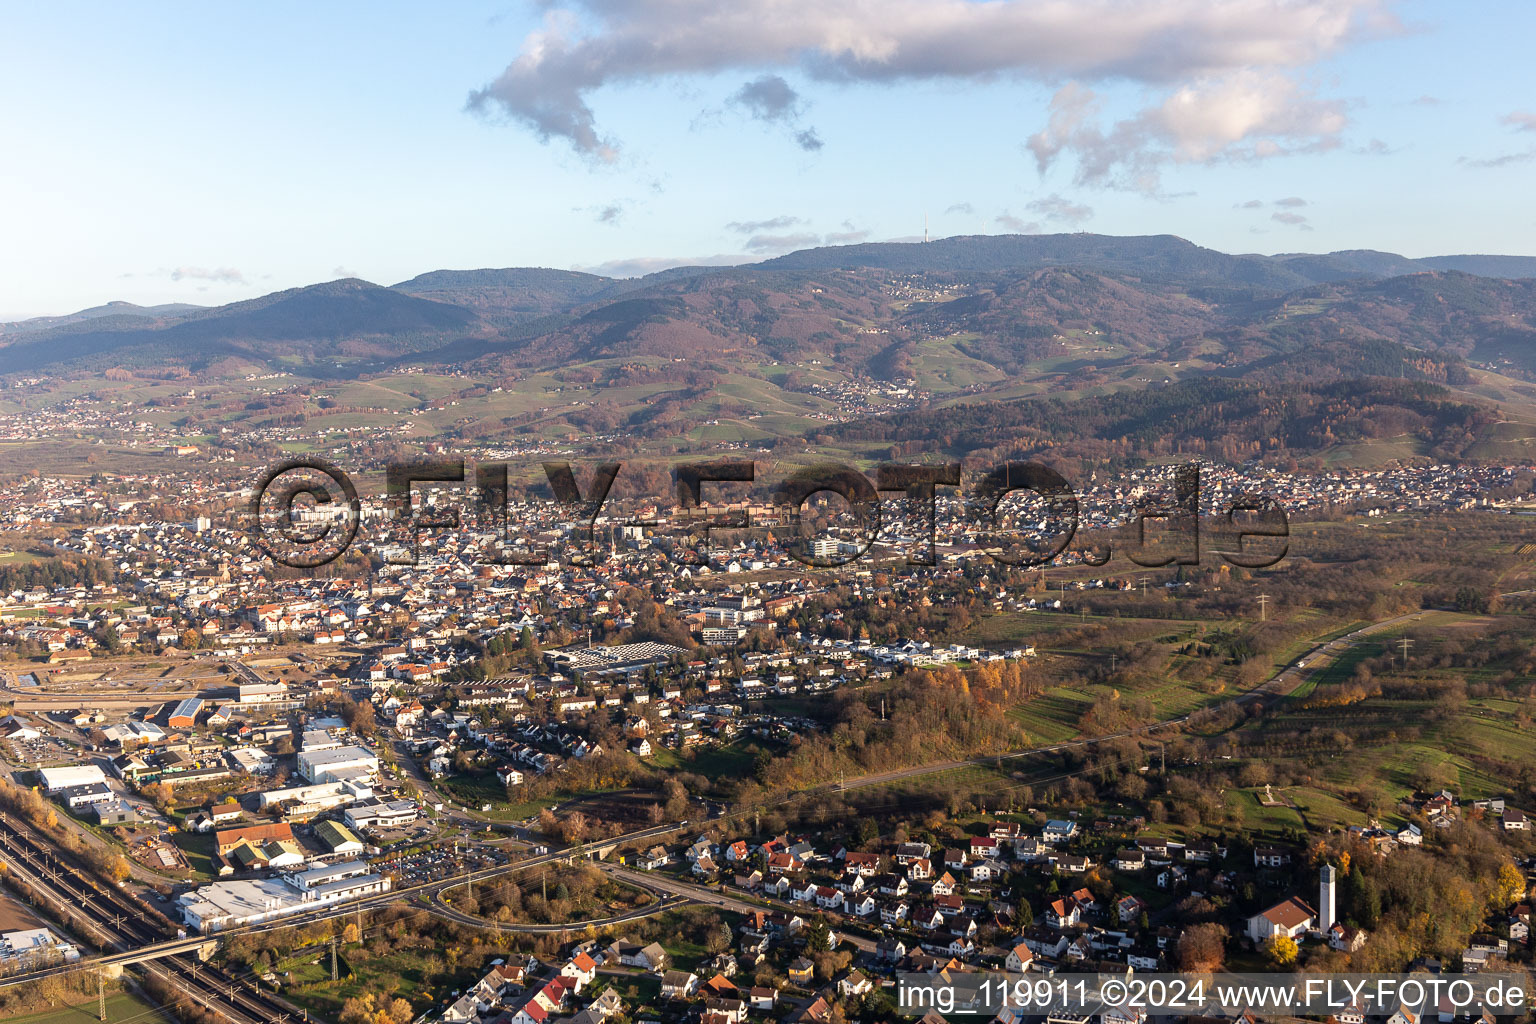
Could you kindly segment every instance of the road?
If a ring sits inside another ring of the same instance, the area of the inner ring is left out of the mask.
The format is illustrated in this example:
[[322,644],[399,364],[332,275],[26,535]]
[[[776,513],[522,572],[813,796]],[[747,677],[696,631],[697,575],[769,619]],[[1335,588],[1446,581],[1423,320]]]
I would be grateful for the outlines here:
[[[776,909],[795,914],[803,914],[808,908],[794,904],[765,897],[756,902],[736,897],[727,890],[679,880],[669,875],[651,874],[617,865],[604,863],[598,866],[606,873],[631,885],[684,897],[698,903],[715,906],[742,914],[762,912],[766,909]],[[864,952],[873,953],[877,944],[868,938],[839,931],[844,941]]]
[[688,904],[690,899],[676,896],[664,896],[644,906],[610,917],[558,923],[501,922],[460,911],[446,903],[442,893],[437,893],[426,908],[434,915],[463,924],[507,933],[526,934],[562,934],[584,930],[588,927],[601,928],[646,918]]

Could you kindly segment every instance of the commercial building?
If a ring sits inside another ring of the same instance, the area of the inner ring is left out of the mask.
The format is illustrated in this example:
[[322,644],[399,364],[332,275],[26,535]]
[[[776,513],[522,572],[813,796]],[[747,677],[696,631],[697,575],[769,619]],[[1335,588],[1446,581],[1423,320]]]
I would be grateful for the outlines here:
[[0,963],[7,968],[37,966],[57,962],[75,962],[81,957],[75,946],[60,939],[48,929],[40,928],[0,933]]
[[243,705],[281,704],[289,701],[287,686],[283,683],[243,683],[238,685],[238,702]]
[[76,810],[93,805],[113,802],[118,798],[104,781],[65,788],[52,795],[72,810]]
[[126,747],[136,744],[150,744],[157,743],[165,739],[165,731],[153,723],[131,720],[106,727],[102,732],[108,741]]
[[139,813],[130,805],[121,799],[107,802],[93,804],[90,811],[96,816],[98,823],[103,826],[111,826],[123,824],[133,824],[140,820]]
[[207,935],[242,925],[264,922],[311,911],[327,905],[354,900],[390,891],[390,879],[370,872],[367,863],[360,861],[347,862],[286,874],[278,878],[215,882],[184,894],[179,899],[182,921],[192,929]]
[[346,826],[330,820],[324,820],[315,825],[315,834],[333,856],[353,858],[361,856],[364,851],[364,844]]
[[231,749],[225,752],[226,759],[234,769],[250,775],[266,774],[273,769],[273,761],[270,755],[256,747],[246,746]]
[[204,707],[204,701],[198,697],[191,697],[180,701],[168,716],[167,725],[174,729],[188,729],[194,727]]
[[344,744],[328,731],[321,729],[308,729],[303,732],[301,740],[301,750],[315,751],[338,748]]
[[325,782],[263,791],[258,796],[260,810],[285,805],[302,805],[319,811],[369,798],[373,793],[368,785],[348,782]]
[[73,765],[69,766],[43,768],[38,770],[38,775],[47,795],[54,796],[65,790],[93,784],[106,784],[106,776],[102,769],[95,765]]
[[297,758],[297,767],[301,775],[313,783],[354,781],[375,778],[378,768],[378,757],[363,748],[356,746],[344,746],[333,748],[301,751]]
[[686,653],[685,649],[669,644],[651,641],[643,641],[638,643],[601,647],[574,647],[547,653],[546,658],[561,671],[580,673],[584,679],[602,679],[637,676],[647,668],[663,665],[675,657]]
[[258,846],[273,841],[290,841],[294,838],[291,826],[286,823],[270,823],[244,826],[219,830],[216,834],[216,851],[218,855],[223,856],[242,843],[250,843]]
[[407,799],[392,800],[373,800],[362,802],[346,807],[343,813],[345,823],[355,829],[386,828],[397,827],[416,820],[420,812],[419,806],[415,801]]

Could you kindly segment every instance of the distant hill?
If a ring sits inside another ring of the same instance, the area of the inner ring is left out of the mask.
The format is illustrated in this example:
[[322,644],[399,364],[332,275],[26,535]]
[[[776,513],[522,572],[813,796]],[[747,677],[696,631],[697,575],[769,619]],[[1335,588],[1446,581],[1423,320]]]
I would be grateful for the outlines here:
[[634,290],[581,307],[569,321],[548,332],[515,340],[494,357],[520,365],[549,365],[615,357],[656,356],[677,359],[727,358],[755,363],[827,355],[836,350],[844,363],[857,364],[884,344],[874,334],[860,335],[856,324],[884,321],[889,315],[879,280],[857,272],[806,273],[736,268],[691,276],[665,275]]
[[1070,234],[957,236],[924,243],[869,243],[802,250],[756,264],[763,269],[802,270],[870,267],[908,273],[989,273],[1063,267],[1082,267],[1208,284],[1237,285],[1283,291],[1317,282],[1266,257],[1230,255],[1202,247],[1173,235],[1121,236],[1076,233]]
[[737,367],[814,361],[883,379],[906,378],[926,343],[949,338],[957,351],[1011,376],[1046,361],[1060,374],[1153,362],[1199,361],[1209,371],[1233,377],[1252,372],[1270,380],[1381,376],[1457,384],[1467,381],[1466,360],[1505,363],[1536,376],[1536,281],[1510,281],[1450,272],[1426,272],[1385,279],[1353,277],[1273,295],[1226,288],[1204,288],[1126,273],[1055,267],[1024,272],[938,274],[942,282],[913,286],[879,269],[793,271],[746,267],[660,283],[585,305],[548,329],[484,346],[483,366],[555,367],[618,357],[656,357]]
[[[1338,371],[1360,359],[1385,357],[1389,345],[1409,366],[1398,368],[1408,376],[1420,376],[1411,367],[1416,360],[1424,362],[1425,379],[1456,383],[1462,378],[1448,364],[1465,359],[1483,363],[1503,363],[1525,376],[1536,370],[1536,280],[1508,280],[1479,277],[1455,271],[1420,273],[1378,280],[1362,280],[1324,285],[1291,293],[1259,308],[1218,335],[1230,356],[1240,361],[1244,354],[1317,352],[1330,358],[1317,372]],[[1398,375],[1389,363],[1379,363],[1368,373]],[[1434,360],[1446,365],[1449,377],[1427,367]],[[1361,355],[1369,349],[1376,357]]]
[[1378,440],[1412,434],[1423,438],[1431,455],[1457,458],[1498,415],[1484,406],[1455,400],[1446,389],[1425,383],[1366,378],[1341,381],[1269,383],[1203,378],[1171,384],[1072,399],[1048,398],[1001,401],[916,410],[841,424],[826,432],[844,442],[888,444],[894,452],[965,456],[989,452],[998,457],[1017,458],[1047,453],[1059,459],[1136,463],[1154,456],[1187,455],[1235,462],[1280,451],[1311,452],[1345,442]]
[[1065,266],[1147,275],[1190,283],[1213,284],[1286,291],[1305,286],[1360,277],[1380,278],[1436,270],[1453,270],[1480,276],[1515,278],[1536,277],[1536,256],[1446,256],[1415,259],[1373,250],[1349,250],[1324,254],[1232,255],[1205,248],[1174,235],[1124,236],[1073,233],[1067,234],[958,236],[921,243],[875,243],[807,249],[768,260],[756,266],[779,269],[819,269],[875,267],[902,272],[946,272],[951,273],[1013,271]]
[[548,268],[437,270],[387,288],[352,279],[293,289],[220,307],[106,305],[64,316],[0,326],[0,372],[84,371],[165,363],[195,372],[222,365],[221,373],[279,359],[333,377],[357,362],[469,366],[479,371],[559,369],[586,362],[648,359],[762,374],[773,362],[818,365],[887,380],[908,379],[918,367],[944,378],[945,360],[977,361],[984,377],[1020,373],[1102,373],[1100,383],[1167,376],[1167,368],[1136,376],[1130,369],[1143,362],[1232,376],[1254,373],[1275,380],[1374,374],[1455,384],[1466,377],[1465,361],[1485,363],[1536,379],[1536,257],[1462,255],[1415,259],[1366,249],[1317,254],[1225,254],[1170,235],[1121,237],[1076,233],[951,237],[927,243],[877,243],[809,249],[741,267],[682,267],[628,281]]
[[113,301],[102,305],[63,315],[32,318],[26,320],[0,324],[0,337],[37,332],[84,321],[99,321],[95,326],[101,326],[100,321],[116,319],[127,325],[146,320],[167,320],[206,308],[194,304],[172,303],[146,307],[123,301]]
[[1424,258],[1414,261],[1422,266],[1439,270],[1449,270],[1482,276],[1514,279],[1527,278],[1536,278],[1536,257],[1496,255],[1449,255]]
[[1420,265],[1412,259],[1395,254],[1371,250],[1348,250],[1322,254],[1279,254],[1272,256],[1254,256],[1258,259],[1267,259],[1314,283],[1325,283],[1363,277],[1378,278],[1418,273],[1431,268]]
[[140,365],[167,359],[200,369],[221,358],[240,357],[261,362],[283,354],[319,359],[333,352],[348,355],[386,355],[439,344],[455,334],[480,327],[475,313],[454,305],[422,299],[354,278],[278,292],[254,299],[190,313],[163,325],[124,324],[119,317],[107,328],[98,321],[73,324],[22,336],[0,349],[0,363],[9,371],[31,370],[61,363],[83,366]]
[[1234,321],[1233,314],[1216,301],[1194,297],[1178,287],[1153,284],[1129,275],[1103,273],[1081,268],[1050,268],[1000,276],[971,290],[971,294],[947,302],[917,306],[901,320],[910,333],[917,335],[958,333],[965,337],[958,345],[967,354],[1012,373],[1028,362],[1067,352],[1061,338],[1069,331],[1094,332],[1138,355],[1186,338],[1195,338]]
[[395,291],[422,298],[449,303],[473,310],[491,322],[505,324],[520,323],[563,311],[613,288],[615,282],[611,279],[579,272],[539,268],[494,269],[433,271],[394,285]]

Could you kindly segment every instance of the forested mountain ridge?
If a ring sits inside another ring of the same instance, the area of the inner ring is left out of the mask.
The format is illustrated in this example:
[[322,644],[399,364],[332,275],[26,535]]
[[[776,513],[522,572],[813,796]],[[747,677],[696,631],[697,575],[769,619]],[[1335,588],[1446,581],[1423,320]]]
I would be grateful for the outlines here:
[[[1392,440],[1398,457],[1519,454],[1524,421],[1536,418],[1536,280],[1485,277],[1376,252],[1232,257],[1168,236],[1124,239],[1069,234],[945,240],[928,244],[822,249],[738,268],[683,268],[625,282],[577,272],[531,268],[431,272],[389,288],[350,278],[199,310],[105,307],[0,333],[0,374],[45,396],[55,379],[100,379],[147,385],[121,399],[158,403],[190,437],[240,429],[370,431],[481,441],[514,438],[582,443],[605,437],[681,446],[727,443],[802,449],[821,440],[866,450],[932,447],[953,454],[1071,449],[1100,462],[1186,449],[1229,459]],[[162,381],[197,381],[190,394],[170,396],[154,389]],[[246,380],[274,379],[276,394],[253,401]],[[1490,429],[1512,407],[1520,423]]]
[[204,308],[164,322],[144,323],[144,318],[105,317],[21,336],[0,349],[0,369],[10,372],[48,368],[92,370],[116,366],[135,366],[167,361],[205,368],[222,360],[258,365],[293,353],[306,358],[390,354],[441,344],[445,337],[484,329],[475,313],[460,306],[427,300],[353,278],[274,293],[220,307]]
[[[815,360],[875,377],[899,378],[924,341],[953,336],[960,352],[1012,375],[1041,359],[1071,355],[1092,365],[1156,355],[1170,360],[1200,356],[1228,374],[1250,366],[1283,375],[1286,354],[1307,353],[1323,361],[1298,372],[1392,372],[1454,382],[1457,360],[1500,361],[1519,372],[1536,372],[1536,281],[1479,277],[1456,270],[1427,270],[1385,278],[1381,274],[1473,259],[1453,256],[1424,261],[1365,251],[1321,255],[1231,256],[1170,236],[1073,235],[960,237],[923,244],[876,243],[806,250],[740,268],[686,268],[623,282],[578,272],[534,268],[434,271],[387,288],[356,280],[329,282],[214,308],[116,306],[0,328],[0,372],[85,369],[181,362],[196,373],[216,364],[413,360],[436,366],[483,360],[483,367],[556,368],[583,361],[635,356],[682,360],[728,356],[744,364]],[[1478,257],[1479,264],[1522,271],[1524,257]],[[1369,352],[1323,352],[1326,346],[1364,346]],[[1082,338],[1100,339],[1086,355]]]
[[1293,382],[1266,383],[1207,377],[1172,384],[1071,399],[1053,397],[957,405],[901,412],[843,424],[828,432],[841,443],[889,445],[891,457],[940,454],[963,457],[1026,458],[1048,452],[1056,459],[1081,459],[1087,464],[1137,462],[1174,455],[1200,456],[1235,463],[1279,450],[1305,451],[1324,449],[1342,442],[1375,440],[1409,435],[1422,441],[1434,457],[1458,458],[1499,415],[1487,406],[1457,400],[1446,388],[1426,383],[1374,378],[1317,383]]

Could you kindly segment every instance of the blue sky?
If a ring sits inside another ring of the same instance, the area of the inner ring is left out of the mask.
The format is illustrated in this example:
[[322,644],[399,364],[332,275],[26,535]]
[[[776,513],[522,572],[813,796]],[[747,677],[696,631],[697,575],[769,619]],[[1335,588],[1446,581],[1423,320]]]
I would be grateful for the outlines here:
[[720,19],[700,0],[557,0],[548,4],[152,6],[60,3],[7,8],[0,37],[0,239],[0,318],[60,313],[106,301],[221,303],[351,273],[386,285],[434,268],[535,265],[626,273],[679,262],[757,258],[812,243],[913,237],[927,218],[934,236],[1018,230],[1177,234],[1224,251],[1536,252],[1536,204],[1527,196],[1535,161],[1536,81],[1527,46],[1536,33],[1536,6],[1516,2],[1461,5],[1363,0],[1079,0],[1073,4],[1016,0],[735,0]]

